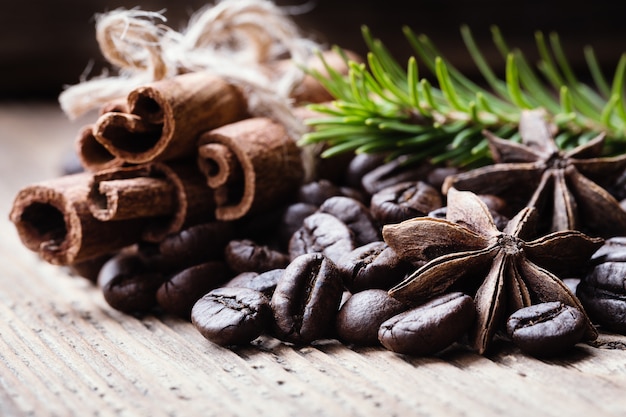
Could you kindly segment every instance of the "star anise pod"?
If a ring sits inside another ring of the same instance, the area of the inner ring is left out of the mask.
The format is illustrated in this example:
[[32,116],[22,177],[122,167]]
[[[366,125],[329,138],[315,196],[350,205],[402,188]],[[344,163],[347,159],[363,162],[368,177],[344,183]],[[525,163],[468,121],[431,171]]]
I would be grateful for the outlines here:
[[574,272],[580,274],[590,257],[603,243],[604,239],[590,237],[579,231],[571,230],[554,232],[534,239],[536,211],[533,207],[525,207],[508,222],[503,231],[498,230],[487,207],[474,193],[450,188],[448,192],[448,207],[445,219],[429,217],[416,217],[397,224],[386,224],[383,229],[384,240],[395,250],[400,257],[416,264],[427,262],[395,287],[389,289],[389,294],[400,300],[419,303],[450,290],[453,285],[467,283],[471,284],[478,317],[470,336],[472,347],[481,354],[486,351],[497,330],[502,329],[508,315],[521,308],[542,302],[559,301],[579,309],[584,314],[587,323],[585,337],[589,340],[596,339],[597,333],[578,299],[558,276],[575,276]]
[[494,194],[503,197],[518,209],[524,206],[536,207],[547,231],[570,230],[581,230],[589,234],[606,238],[619,235],[626,235],[626,213],[615,198],[606,190],[626,169],[626,154],[615,157],[600,157],[604,141],[603,133],[588,142],[568,151],[560,151],[553,137],[556,129],[546,121],[544,112],[540,110],[527,110],[521,114],[519,128],[521,143],[497,137],[490,132],[485,132],[495,164],[482,167],[448,177],[442,188],[444,195],[450,187],[480,194]]

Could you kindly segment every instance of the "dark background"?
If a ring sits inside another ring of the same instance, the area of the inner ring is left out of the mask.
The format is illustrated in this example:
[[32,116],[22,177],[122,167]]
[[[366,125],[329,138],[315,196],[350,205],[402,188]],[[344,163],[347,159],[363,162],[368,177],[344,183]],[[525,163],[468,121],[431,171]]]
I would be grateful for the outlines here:
[[[551,1],[522,1],[514,2],[487,0],[461,1],[444,0],[398,1],[317,0],[306,3],[312,8],[308,13],[292,17],[305,33],[325,44],[336,44],[362,54],[366,51],[360,30],[361,25],[366,24],[403,63],[412,53],[401,29],[403,25],[409,25],[415,32],[427,34],[453,64],[470,76],[474,76],[474,66],[469,60],[459,32],[460,25],[467,23],[496,69],[502,68],[502,62],[491,41],[489,26],[498,25],[510,46],[519,47],[531,60],[536,57],[534,31],[557,32],[569,58],[578,71],[585,71],[583,51],[585,45],[592,45],[607,74],[611,75],[622,52],[626,51],[625,0],[598,0],[591,2]],[[95,38],[94,14],[121,7],[157,11],[164,9],[168,26],[178,30],[183,28],[191,14],[210,2],[195,0],[181,1],[147,0],[124,1],[38,0],[0,0],[0,99],[56,99],[64,85],[75,84],[91,59],[98,65],[102,60]],[[280,5],[303,5],[304,1],[276,1]]]

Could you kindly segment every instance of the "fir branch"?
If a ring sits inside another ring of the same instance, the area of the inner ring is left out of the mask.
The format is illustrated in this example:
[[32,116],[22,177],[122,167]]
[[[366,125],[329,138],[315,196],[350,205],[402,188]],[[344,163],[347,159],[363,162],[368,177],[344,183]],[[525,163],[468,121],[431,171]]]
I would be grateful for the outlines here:
[[[415,53],[408,61],[406,69],[396,61],[381,40],[374,38],[365,25],[361,32],[369,50],[365,63],[351,62],[339,47],[334,48],[341,53],[349,68],[348,76],[343,76],[325,64],[327,75],[313,70],[305,70],[323,84],[334,97],[332,102],[308,106],[323,116],[304,120],[312,129],[297,142],[302,146],[323,142],[327,144],[323,158],[347,152],[364,153],[384,153],[392,157],[407,155],[414,161],[428,160],[432,162],[465,167],[482,165],[492,162],[483,130],[488,129],[501,137],[519,141],[517,126],[522,109],[543,107],[560,130],[555,142],[563,149],[574,147],[604,132],[607,138],[605,155],[622,154],[626,149],[626,104],[624,100],[624,89],[626,82],[626,54],[622,55],[611,81],[605,78],[591,47],[585,47],[584,54],[594,86],[582,83],[573,71],[556,34],[550,34],[548,42],[541,31],[534,34],[540,61],[532,66],[520,50],[510,48],[497,27],[491,27],[492,40],[505,62],[504,77],[499,77],[487,62],[467,26],[461,26],[461,35],[467,49],[485,82],[486,88],[469,79],[451,64],[425,35],[417,35],[407,26],[402,30]],[[431,79],[419,75],[419,65],[424,65],[435,78]]]

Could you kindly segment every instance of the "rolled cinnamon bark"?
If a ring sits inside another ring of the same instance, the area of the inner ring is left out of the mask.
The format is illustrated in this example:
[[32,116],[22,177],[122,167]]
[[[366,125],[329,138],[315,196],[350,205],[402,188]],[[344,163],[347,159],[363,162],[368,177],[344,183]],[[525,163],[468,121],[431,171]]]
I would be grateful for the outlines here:
[[115,167],[119,167],[124,165],[124,160],[111,154],[95,137],[93,133],[94,124],[83,126],[79,131],[75,143],[75,150],[79,160],[84,169],[91,172],[94,172]]
[[[91,123],[82,127],[78,133],[75,142],[75,150],[79,160],[83,168],[88,171],[94,172],[115,167],[119,167],[124,165],[123,159],[117,157],[110,153],[108,149],[101,144],[96,138],[94,132],[95,124]],[[120,112],[128,112],[126,99],[113,100],[102,107],[99,112],[99,117],[105,113]]]
[[164,178],[158,178],[158,171],[156,177],[152,166],[138,166],[134,167],[105,170],[95,174],[91,183],[88,197],[90,210],[93,216],[102,221],[114,221],[128,219],[164,216],[172,215],[177,209],[177,199],[175,186]]
[[202,134],[198,142],[198,166],[206,178],[206,184],[215,190],[215,200],[216,204],[215,215],[217,219],[226,221],[239,219],[249,213],[263,211],[277,206],[288,199],[291,194],[296,191],[304,176],[304,172],[299,148],[282,125],[264,117],[255,117],[229,124]]
[[193,72],[172,77],[137,88],[130,92],[127,97],[128,113],[115,111],[105,113],[99,117],[94,126],[94,136],[113,156],[121,159],[128,163],[137,164],[153,161],[163,161],[188,156],[195,152],[197,138],[200,133],[247,117],[247,103],[243,94],[238,88],[222,79],[205,72]]
[[207,187],[205,178],[192,161],[183,161],[173,163],[152,163],[122,168],[114,168],[96,173],[90,183],[88,198],[89,209],[94,217],[108,223],[114,223],[126,219],[136,219],[144,221],[144,229],[140,236],[141,240],[152,242],[158,242],[164,239],[168,234],[177,232],[183,228],[214,219],[215,202],[212,189]]
[[92,216],[87,203],[87,197],[92,177],[91,173],[84,172],[60,177],[28,186],[19,191],[15,199],[9,217],[16,227],[20,239],[27,248],[37,253],[41,258],[50,263],[60,265],[69,265],[116,251],[135,242],[144,229],[146,221],[137,219],[114,222],[102,222]]

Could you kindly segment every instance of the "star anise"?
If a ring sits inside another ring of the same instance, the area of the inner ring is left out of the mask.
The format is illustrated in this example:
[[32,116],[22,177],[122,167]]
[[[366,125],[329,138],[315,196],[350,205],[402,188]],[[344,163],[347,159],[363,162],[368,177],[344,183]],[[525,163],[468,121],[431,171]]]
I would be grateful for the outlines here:
[[478,317],[470,336],[472,347],[481,354],[486,351],[497,330],[502,329],[508,315],[521,308],[542,302],[559,301],[581,310],[587,322],[585,339],[592,340],[597,337],[597,333],[579,300],[563,282],[558,275],[570,277],[581,271],[591,256],[603,243],[604,239],[590,237],[579,231],[571,230],[554,232],[534,239],[536,211],[533,207],[525,207],[509,221],[503,231],[498,230],[487,207],[474,193],[450,188],[448,192],[448,207],[445,219],[429,217],[416,217],[397,224],[384,225],[383,239],[404,259],[417,264],[427,262],[395,287],[389,289],[389,294],[400,300],[419,303],[446,292],[459,283],[470,283]]
[[519,130],[521,143],[500,138],[489,132],[485,132],[495,164],[450,176],[445,181],[442,190],[445,194],[450,187],[482,194],[493,194],[503,197],[518,209],[523,206],[536,207],[547,231],[553,231],[574,229],[606,238],[619,235],[626,235],[626,213],[615,198],[606,190],[626,169],[626,154],[615,157],[600,157],[604,141],[603,133],[588,142],[568,151],[560,151],[553,137],[557,129],[546,121],[544,112],[540,110],[529,110],[523,112],[520,118]]

